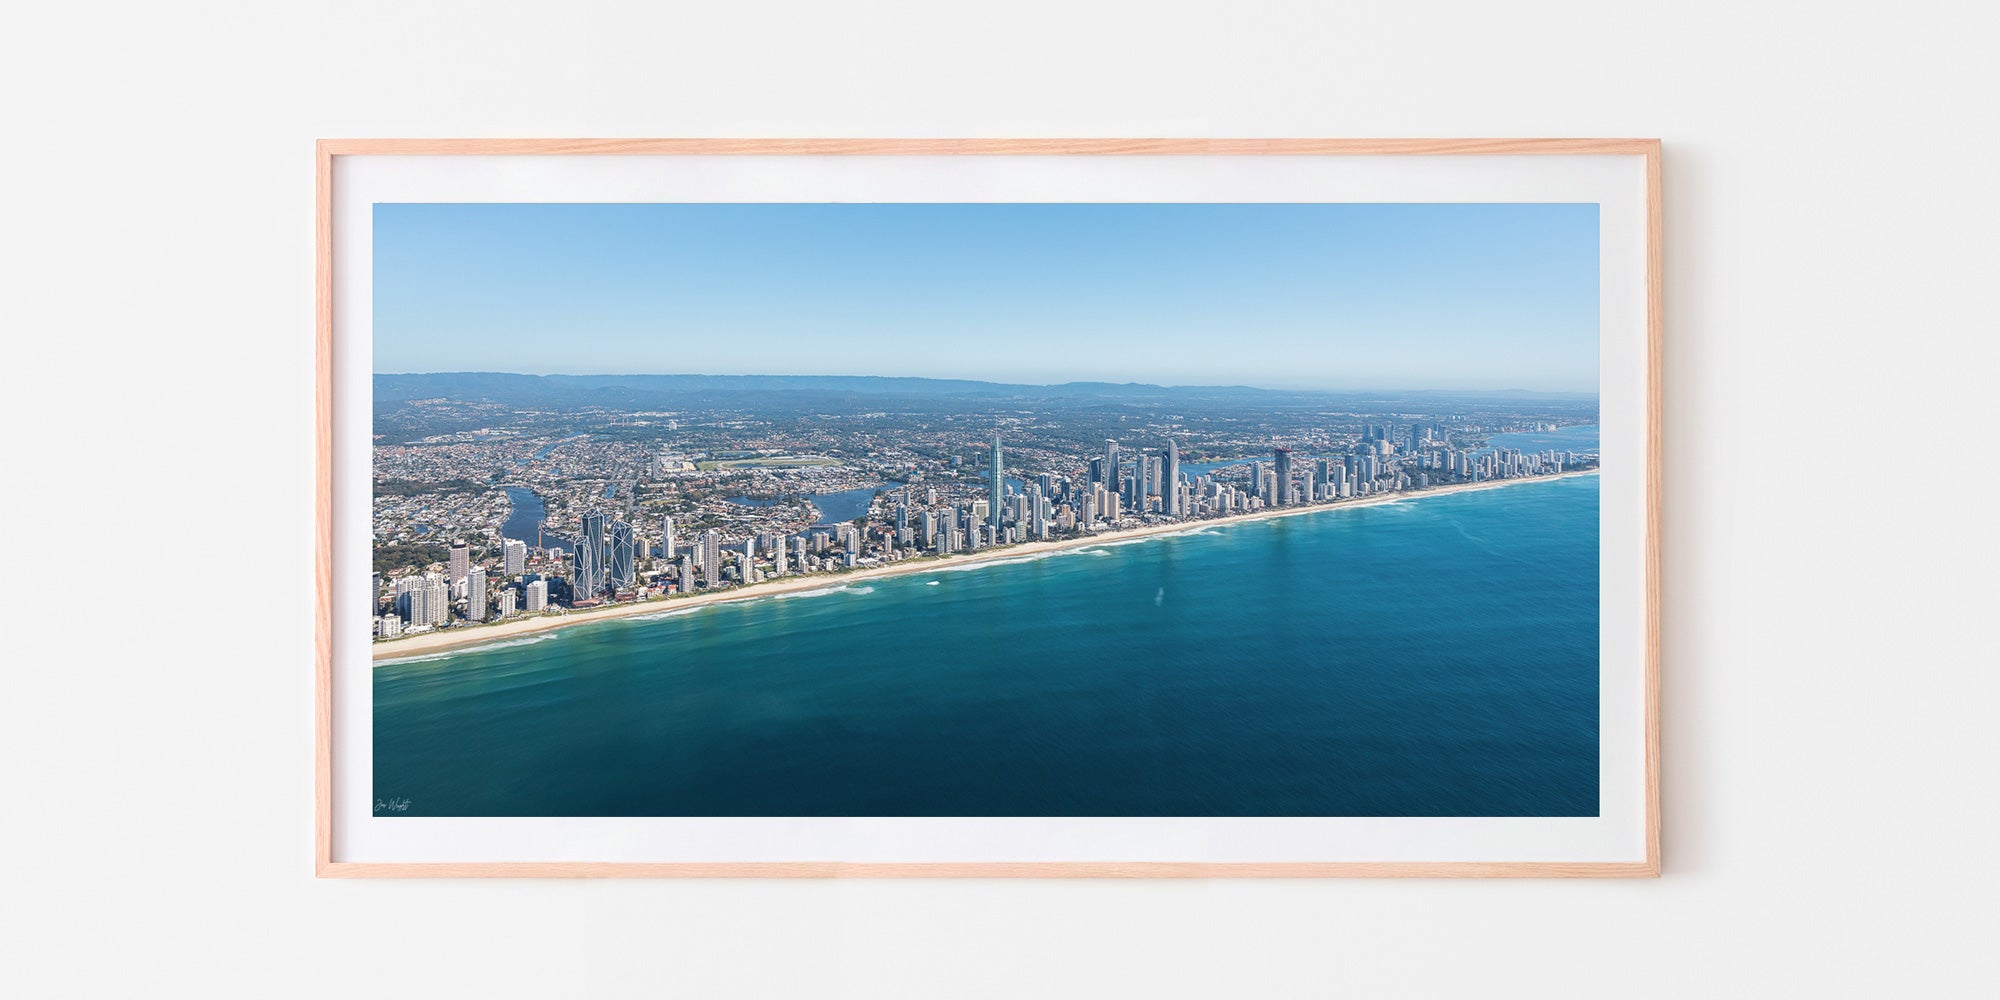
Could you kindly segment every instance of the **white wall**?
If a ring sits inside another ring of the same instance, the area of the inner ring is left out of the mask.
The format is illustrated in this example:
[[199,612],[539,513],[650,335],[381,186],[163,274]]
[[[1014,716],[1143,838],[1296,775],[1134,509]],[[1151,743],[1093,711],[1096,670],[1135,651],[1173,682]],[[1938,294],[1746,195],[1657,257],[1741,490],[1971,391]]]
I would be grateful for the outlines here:
[[[176,980],[223,995],[587,994],[1018,996],[1039,993],[1229,996],[1346,992],[1367,996],[1994,995],[1993,932],[1997,658],[1986,631],[1997,606],[1992,398],[1996,255],[1994,15],[1977,5],[1681,4],[1127,4],[719,3],[424,4],[403,3],[40,5],[10,10],[0,44],[7,141],[0,320],[9,429],[4,497],[11,613],[0,628],[5,790],[0,907],[10,945],[0,981],[32,980],[28,993],[134,994]],[[1669,384],[1666,598],[1666,878],[1621,883],[580,883],[320,882],[310,878],[311,139],[379,135],[1661,136],[1667,142]],[[211,541],[215,560],[179,582],[254,581],[234,623],[114,599],[154,577],[160,547]],[[59,558],[120,574],[74,586]]]

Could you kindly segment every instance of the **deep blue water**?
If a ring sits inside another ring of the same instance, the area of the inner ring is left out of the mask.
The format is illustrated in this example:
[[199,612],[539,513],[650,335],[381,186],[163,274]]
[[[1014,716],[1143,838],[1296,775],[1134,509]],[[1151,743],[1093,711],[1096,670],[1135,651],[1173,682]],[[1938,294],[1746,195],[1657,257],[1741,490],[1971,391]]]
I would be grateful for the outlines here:
[[[502,538],[522,540],[532,549],[537,545],[538,529],[546,515],[545,505],[536,493],[526,487],[508,486],[505,490],[510,500],[511,508],[509,516],[503,524],[501,530]],[[552,535],[543,539],[551,545],[561,544]]]
[[884,487],[872,486],[852,490],[810,495],[811,502],[822,512],[817,524],[826,525],[851,521],[866,514],[875,494]]
[[375,669],[375,798],[409,800],[408,815],[1180,815],[1516,816],[1595,815],[1598,809],[1597,477],[1591,476],[1240,524],[1027,560],[874,580],[826,591],[584,626]]

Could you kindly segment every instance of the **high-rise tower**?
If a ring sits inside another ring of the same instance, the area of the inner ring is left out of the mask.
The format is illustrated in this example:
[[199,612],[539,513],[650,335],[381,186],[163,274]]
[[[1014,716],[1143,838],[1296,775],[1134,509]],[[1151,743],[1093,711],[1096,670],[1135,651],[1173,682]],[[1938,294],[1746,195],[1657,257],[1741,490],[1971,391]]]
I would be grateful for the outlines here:
[[1002,540],[1003,460],[1000,433],[996,431],[993,437],[991,454],[989,519],[993,539],[997,543]]
[[1291,504],[1293,491],[1291,465],[1292,452],[1290,448],[1277,446],[1274,450],[1275,462],[1275,496],[1273,503],[1278,506],[1287,506]]
[[702,535],[700,568],[705,582],[712,586],[719,584],[721,571],[720,540],[720,532],[715,529],[709,529]]
[[1163,458],[1163,480],[1161,486],[1164,512],[1173,517],[1183,516],[1185,512],[1181,509],[1180,492],[1178,487],[1180,475],[1180,459],[1176,441],[1170,438]]
[[574,564],[575,574],[572,583],[573,599],[578,601],[593,598],[603,589],[605,581],[605,515],[598,511],[589,511],[581,515],[579,536],[577,540]]
[[487,574],[483,567],[472,567],[468,570],[467,581],[467,605],[466,616],[468,620],[478,622],[487,619],[488,601]]
[[623,520],[616,520],[611,523],[606,562],[609,587],[616,589],[630,588],[636,581],[635,549],[636,543],[633,525]]

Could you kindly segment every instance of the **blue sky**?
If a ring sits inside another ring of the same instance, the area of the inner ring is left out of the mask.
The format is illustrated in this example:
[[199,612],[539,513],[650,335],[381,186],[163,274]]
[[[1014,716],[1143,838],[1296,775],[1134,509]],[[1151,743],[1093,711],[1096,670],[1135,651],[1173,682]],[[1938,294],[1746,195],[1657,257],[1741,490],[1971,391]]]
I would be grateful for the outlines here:
[[375,208],[375,371],[497,371],[535,373],[863,374],[1052,383],[1077,380],[1288,387],[1595,391],[1597,387],[1597,206],[1593,204],[378,204]]

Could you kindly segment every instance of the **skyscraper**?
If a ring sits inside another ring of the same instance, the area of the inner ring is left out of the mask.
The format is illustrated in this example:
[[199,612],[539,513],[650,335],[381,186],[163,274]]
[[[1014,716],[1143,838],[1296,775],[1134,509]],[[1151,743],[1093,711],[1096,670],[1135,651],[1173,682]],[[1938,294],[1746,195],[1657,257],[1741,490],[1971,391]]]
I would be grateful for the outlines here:
[[438,581],[425,585],[419,592],[422,596],[422,624],[443,625],[448,618],[450,600],[449,587],[444,581]]
[[483,567],[473,567],[468,571],[467,584],[467,606],[466,615],[467,619],[476,622],[485,620],[487,616],[487,573]]
[[1106,488],[1115,494],[1119,492],[1121,487],[1119,461],[1119,449],[1116,441],[1107,439],[1104,472]]
[[394,581],[392,606],[395,612],[400,615],[407,621],[413,621],[410,596],[414,590],[422,586],[423,580],[419,577],[401,577]]
[[608,585],[614,589],[630,588],[637,581],[635,564],[636,544],[633,525],[623,520],[611,522],[607,551]]
[[720,582],[721,563],[720,532],[715,529],[708,529],[702,537],[701,554],[701,571],[705,582],[712,586]]
[[1282,446],[1274,449],[1275,461],[1275,496],[1271,502],[1278,506],[1289,506],[1292,502],[1292,494],[1291,449]]
[[525,542],[513,539],[506,539],[503,544],[503,575],[509,577],[518,576],[524,572],[527,549]]
[[541,612],[547,607],[548,583],[543,579],[536,579],[528,583],[526,589],[526,611],[531,612]]
[[1002,523],[1003,479],[1003,459],[1000,434],[996,431],[993,436],[991,458],[989,510],[989,523],[996,541],[1000,537]]
[[448,582],[455,583],[467,577],[469,566],[469,547],[463,539],[452,542],[449,552],[449,565]]
[[1180,458],[1176,441],[1170,438],[1163,457],[1164,465],[1161,491],[1164,510],[1168,515],[1178,517],[1186,513],[1182,508],[1178,486],[1180,478]]
[[676,543],[672,516],[663,516],[661,525],[662,535],[662,558],[673,561],[676,555]]
[[572,582],[572,600],[579,601],[594,598],[603,589],[605,580],[605,516],[601,512],[587,511],[580,517],[580,533],[575,545],[574,574]]

